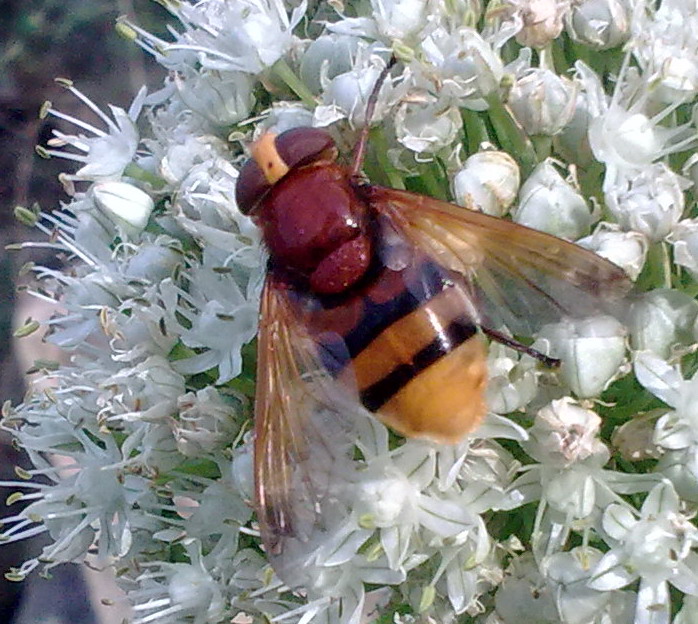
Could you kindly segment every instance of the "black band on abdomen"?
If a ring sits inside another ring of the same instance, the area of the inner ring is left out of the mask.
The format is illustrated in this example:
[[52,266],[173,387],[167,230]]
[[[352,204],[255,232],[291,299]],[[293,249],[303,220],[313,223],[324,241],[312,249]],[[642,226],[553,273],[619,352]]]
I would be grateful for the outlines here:
[[462,316],[454,320],[429,344],[415,354],[412,359],[412,363],[399,365],[379,381],[360,392],[361,403],[371,412],[377,411],[404,387],[424,370],[452,351],[474,335],[477,329],[469,317]]

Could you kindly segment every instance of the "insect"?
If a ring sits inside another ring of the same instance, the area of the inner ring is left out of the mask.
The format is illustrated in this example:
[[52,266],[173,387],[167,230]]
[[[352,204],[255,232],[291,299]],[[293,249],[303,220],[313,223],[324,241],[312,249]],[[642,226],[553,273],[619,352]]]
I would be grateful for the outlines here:
[[[312,451],[308,421],[295,390],[309,372],[323,371],[320,392],[328,396],[339,393],[369,410],[399,434],[453,444],[477,427],[486,411],[484,393],[487,382],[486,349],[482,334],[528,354],[551,366],[560,363],[500,333],[503,323],[514,333],[528,335],[543,324],[567,316],[585,316],[604,309],[607,302],[624,296],[630,283],[621,269],[593,253],[550,235],[418,194],[369,184],[359,176],[368,138],[368,123],[361,134],[351,167],[338,164],[335,144],[326,130],[296,127],[277,136],[266,133],[251,147],[252,156],[242,168],[236,192],[237,206],[259,224],[270,259],[261,301],[255,417],[255,468],[257,513],[266,550],[273,555],[282,549],[284,537],[297,533],[293,486],[297,464]],[[370,116],[386,69],[369,99],[366,116]]]

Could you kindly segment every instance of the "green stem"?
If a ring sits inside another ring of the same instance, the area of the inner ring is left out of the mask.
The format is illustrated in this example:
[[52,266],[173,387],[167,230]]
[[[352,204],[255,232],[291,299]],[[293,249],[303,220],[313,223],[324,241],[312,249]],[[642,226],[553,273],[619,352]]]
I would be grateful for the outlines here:
[[163,187],[165,183],[163,179],[149,171],[133,163],[129,163],[124,170],[124,175],[139,181],[147,183],[154,189],[159,189]]
[[304,104],[310,108],[314,108],[316,105],[315,99],[312,93],[300,79],[296,75],[285,60],[281,58],[273,65],[272,70],[277,76],[283,80],[286,84],[299,98]]
[[497,136],[498,141],[502,148],[517,160],[521,167],[524,180],[530,174],[538,162],[534,148],[529,138],[515,119],[506,105],[505,105],[496,94],[486,98],[489,106],[488,112],[490,120]]
[[374,128],[370,134],[370,142],[372,146],[372,150],[382,174],[387,178],[389,186],[397,189],[404,190],[405,186],[403,178],[390,161],[388,155],[388,145],[384,134],[381,128]]
[[436,161],[432,161],[429,166],[428,170],[420,176],[420,178],[426,189],[429,196],[439,199],[444,199],[444,186],[438,181],[444,179],[443,173]]
[[552,152],[553,141],[552,136],[542,135],[531,136],[531,141],[533,145],[538,161],[541,162],[550,156]]
[[553,50],[552,42],[543,48],[538,51],[539,62],[538,66],[542,69],[546,69],[555,72],[555,68]]
[[490,138],[488,134],[486,126],[481,115],[474,111],[466,109],[461,109],[461,115],[467,143],[467,151],[468,155],[478,152],[482,143],[490,142]]
[[671,264],[668,251],[667,244],[663,242],[660,242],[650,245],[645,266],[637,282],[639,289],[643,291],[647,291],[659,288],[671,288]]

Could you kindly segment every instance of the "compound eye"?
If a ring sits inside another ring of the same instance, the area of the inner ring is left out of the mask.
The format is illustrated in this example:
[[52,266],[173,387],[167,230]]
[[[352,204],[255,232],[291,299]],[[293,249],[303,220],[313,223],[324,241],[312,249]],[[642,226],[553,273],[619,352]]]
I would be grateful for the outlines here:
[[325,130],[307,127],[298,127],[286,131],[276,137],[275,144],[279,155],[289,169],[306,165],[319,160],[335,160],[337,156],[337,150],[333,139]]
[[241,170],[236,184],[235,193],[237,206],[241,213],[248,216],[273,186],[267,180],[262,170],[254,159],[251,158],[246,161]]
[[251,147],[252,157],[242,166],[236,187],[236,199],[239,210],[246,215],[251,214],[275,183],[286,175],[291,169],[304,166],[320,160],[336,160],[337,150],[331,136],[324,130],[305,127],[299,127],[284,132],[277,136],[272,133],[264,133]]

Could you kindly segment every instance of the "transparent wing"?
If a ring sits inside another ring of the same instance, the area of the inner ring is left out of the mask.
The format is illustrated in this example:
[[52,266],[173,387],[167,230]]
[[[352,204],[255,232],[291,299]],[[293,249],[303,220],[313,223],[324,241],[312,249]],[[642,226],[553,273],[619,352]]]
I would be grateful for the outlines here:
[[289,291],[281,288],[271,273],[267,278],[262,295],[258,347],[257,382],[255,409],[255,456],[254,461],[257,513],[263,542],[270,556],[281,555],[285,539],[305,540],[316,522],[316,509],[321,498],[326,495],[328,484],[348,448],[348,442],[343,434],[340,414],[328,409],[338,385],[324,373],[324,366],[317,353],[317,345],[298,316],[298,310],[289,296]]
[[473,288],[473,301],[478,310],[481,323],[496,326],[503,322],[515,334],[531,335],[544,324],[558,320],[562,317],[583,317],[603,312],[617,314],[620,302],[631,287],[631,282],[620,268],[590,251],[556,237],[505,220],[492,217],[452,204],[409,192],[367,185],[361,189],[367,200],[379,213],[387,216],[413,244],[427,253],[439,263],[467,277]]

